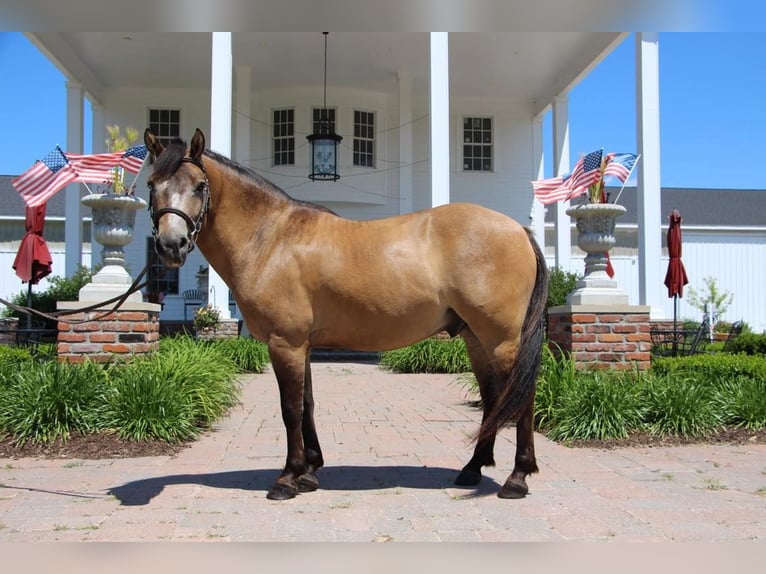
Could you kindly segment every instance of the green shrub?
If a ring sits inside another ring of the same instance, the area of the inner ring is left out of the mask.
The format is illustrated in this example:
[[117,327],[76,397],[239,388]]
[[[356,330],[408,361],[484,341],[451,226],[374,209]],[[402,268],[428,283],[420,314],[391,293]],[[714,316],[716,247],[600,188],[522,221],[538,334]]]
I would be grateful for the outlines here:
[[562,403],[568,392],[576,383],[578,375],[574,360],[569,357],[554,354],[548,345],[543,345],[542,360],[537,385],[534,413],[535,423],[538,429],[549,430],[556,425],[563,411]]
[[267,346],[263,343],[251,338],[238,337],[234,338],[215,339],[199,343],[215,346],[216,350],[224,355],[237,366],[240,372],[255,373],[262,373],[270,361]]
[[756,430],[766,426],[766,379],[754,379],[747,377],[738,377],[721,384],[718,389],[718,398],[723,418],[724,424]]
[[399,349],[382,353],[380,359],[380,365],[395,372],[404,373],[464,373],[472,370],[463,339],[458,337],[447,340],[439,339],[427,339],[413,345]]
[[667,375],[691,377],[699,381],[714,385],[723,380],[731,379],[741,376],[756,379],[766,379],[766,356],[749,356],[741,354],[701,354],[685,357],[659,357],[652,360],[651,371],[653,375],[662,376]]
[[759,355],[766,356],[766,334],[747,333],[743,332],[730,343],[731,353],[744,353],[748,355]]
[[53,362],[40,363],[27,362],[7,377],[0,393],[0,428],[14,437],[18,446],[28,442],[50,442],[59,439],[66,440],[73,431],[87,433],[98,429],[106,387],[106,378],[103,368],[93,363],[75,365]]
[[26,363],[32,359],[32,355],[28,349],[21,347],[11,347],[0,344],[0,386],[6,378],[12,375],[17,371]]
[[[46,313],[56,312],[56,301],[78,301],[80,289],[91,280],[92,272],[86,267],[79,265],[74,274],[70,277],[52,276],[47,278],[49,285],[45,291],[38,292],[32,291],[31,298],[31,308]],[[26,306],[28,302],[27,297],[27,290],[15,294],[10,300],[14,305]],[[5,308],[1,316],[17,317],[21,320],[26,320],[27,314],[23,312]],[[56,322],[45,319],[46,327],[56,329]]]
[[594,371],[579,372],[575,380],[567,386],[565,392],[559,399],[559,411],[554,416],[548,435],[553,440],[561,441],[618,439],[627,437],[630,432],[641,425],[643,418],[643,409],[640,397],[639,387],[626,376]]
[[717,399],[716,387],[696,380],[693,376],[677,374],[652,377],[645,386],[644,399],[646,407],[646,422],[650,431],[655,435],[700,438],[707,436],[723,424],[723,419]]
[[549,269],[548,295],[546,304],[546,308],[557,306],[561,306],[566,304],[566,296],[575,289],[577,281],[581,278],[578,274],[565,271],[559,267],[553,267]]
[[111,391],[108,396],[103,422],[105,427],[116,431],[121,438],[130,440],[141,441],[154,438],[176,443],[192,439],[199,434],[200,428],[195,423],[194,409],[190,401],[177,381],[164,379],[156,364],[142,358],[114,371]]
[[240,389],[236,379],[238,368],[221,349],[221,345],[201,344],[188,335],[174,338],[164,345],[160,354],[152,356],[147,362],[148,366],[140,365],[150,371],[161,380],[176,384],[192,406],[195,423],[208,426],[223,415],[230,408],[238,403]]

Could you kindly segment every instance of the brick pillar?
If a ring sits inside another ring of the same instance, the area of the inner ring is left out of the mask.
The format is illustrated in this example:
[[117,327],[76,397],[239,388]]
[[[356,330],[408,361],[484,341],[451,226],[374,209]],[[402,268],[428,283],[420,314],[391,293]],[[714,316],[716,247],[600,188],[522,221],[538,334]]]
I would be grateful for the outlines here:
[[[78,323],[58,322],[58,344],[57,349],[59,361],[80,363],[87,359],[97,362],[103,362],[128,359],[133,356],[157,351],[159,347],[159,316],[161,308],[159,304],[127,301],[118,310],[101,317],[107,309],[75,313],[71,315],[66,315],[66,319],[86,322]],[[58,302],[57,306],[59,310],[73,311],[88,306],[89,302]]]
[[548,313],[548,338],[553,352],[558,352],[557,345],[563,353],[573,358],[577,368],[610,369],[634,369],[647,370],[650,366],[650,356],[651,344],[650,333],[649,306],[611,305],[570,305],[549,308]]

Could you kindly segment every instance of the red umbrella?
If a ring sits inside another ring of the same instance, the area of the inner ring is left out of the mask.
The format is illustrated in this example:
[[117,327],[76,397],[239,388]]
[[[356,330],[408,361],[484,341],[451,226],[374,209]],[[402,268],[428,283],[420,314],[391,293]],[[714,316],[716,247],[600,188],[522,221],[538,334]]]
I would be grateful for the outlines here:
[[46,242],[42,234],[45,221],[46,205],[42,204],[34,207],[27,206],[25,220],[26,232],[22,240],[14,262],[13,267],[18,277],[24,282],[28,282],[27,306],[31,306],[31,286],[52,272],[52,259]]
[[664,283],[668,289],[668,297],[674,298],[674,331],[676,326],[677,304],[677,298],[683,296],[683,288],[688,282],[688,278],[683,263],[681,259],[682,247],[681,226],[682,218],[678,210],[674,209],[669,217],[669,225],[667,235],[667,244],[669,256],[669,263]]

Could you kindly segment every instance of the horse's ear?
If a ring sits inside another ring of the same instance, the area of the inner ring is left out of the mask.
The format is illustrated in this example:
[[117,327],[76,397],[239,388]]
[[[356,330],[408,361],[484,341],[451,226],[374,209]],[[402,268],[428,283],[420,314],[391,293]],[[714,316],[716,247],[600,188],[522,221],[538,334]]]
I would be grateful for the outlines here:
[[144,133],[144,141],[148,149],[156,159],[162,152],[164,148],[158,138],[147,128]]
[[192,138],[190,148],[190,156],[195,160],[199,159],[202,155],[205,149],[205,137],[201,130],[197,128]]

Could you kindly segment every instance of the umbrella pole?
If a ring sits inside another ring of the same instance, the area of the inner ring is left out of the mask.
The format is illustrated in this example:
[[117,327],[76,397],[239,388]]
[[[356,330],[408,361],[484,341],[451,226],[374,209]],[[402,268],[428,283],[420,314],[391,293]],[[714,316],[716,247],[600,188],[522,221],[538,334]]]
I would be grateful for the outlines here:
[[[31,279],[28,283],[27,302],[27,307],[30,308],[32,307],[32,284]],[[27,312],[26,317],[26,327],[29,331],[32,327],[31,322],[31,314]]]
[[673,356],[676,356],[677,352],[678,333],[677,332],[677,313],[678,295],[674,293],[674,301],[673,310],[674,314],[673,319]]

